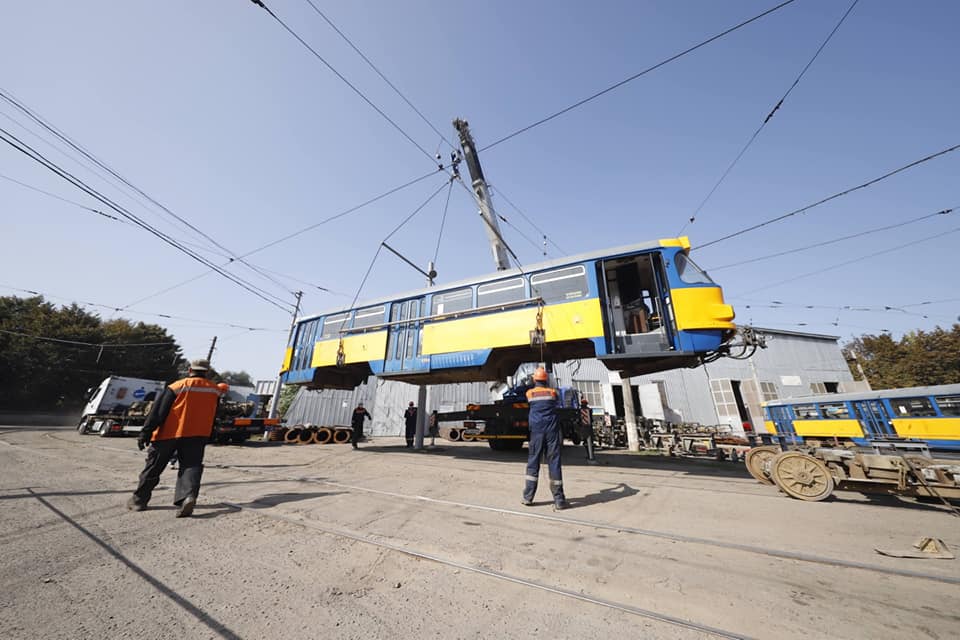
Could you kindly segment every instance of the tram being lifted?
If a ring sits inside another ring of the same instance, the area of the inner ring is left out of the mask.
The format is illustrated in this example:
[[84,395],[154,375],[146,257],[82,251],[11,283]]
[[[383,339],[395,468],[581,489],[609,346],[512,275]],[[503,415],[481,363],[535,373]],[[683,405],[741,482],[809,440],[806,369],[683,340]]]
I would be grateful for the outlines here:
[[724,302],[722,289],[689,258],[690,244],[686,237],[664,239],[553,260],[520,268],[510,267],[467,122],[456,120],[462,148],[499,271],[490,275],[371,301],[298,320],[286,350],[281,373],[282,382],[316,388],[354,388],[372,375],[420,385],[472,381],[505,380],[521,363],[547,360],[557,362],[578,358],[597,358],[611,370],[630,376],[694,365],[727,354],[736,331],[733,308]]

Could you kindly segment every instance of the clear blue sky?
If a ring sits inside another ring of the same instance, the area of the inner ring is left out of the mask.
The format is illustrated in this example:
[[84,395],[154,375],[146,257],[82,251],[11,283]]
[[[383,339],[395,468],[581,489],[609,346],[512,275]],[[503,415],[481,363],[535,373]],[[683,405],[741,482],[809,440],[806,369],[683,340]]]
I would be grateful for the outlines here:
[[[348,208],[432,169],[427,159],[258,8],[246,0],[132,2],[32,0],[0,9],[0,84],[156,198],[238,253]],[[849,6],[847,1],[799,0],[792,5],[566,115],[493,148],[481,156],[488,179],[569,253],[670,236],[676,232]],[[772,6],[775,2],[428,2],[317,3],[450,140],[453,117],[467,118],[481,146]],[[792,210],[958,142],[959,3],[863,0],[688,231],[694,246],[755,222]],[[960,212],[900,228],[772,260],[712,272],[745,323],[843,335],[947,326],[960,315],[960,301],[906,309],[930,315],[757,306],[772,301],[828,306],[893,306],[959,297],[955,274],[960,272]],[[145,233],[0,180],[0,284],[119,306],[204,271],[202,267]],[[787,221],[703,250],[693,257],[707,269],[897,222],[960,204],[960,151]],[[349,303],[381,238],[443,182],[439,175],[349,216],[250,258],[256,264],[348,295],[306,289],[303,306],[308,314]],[[191,358],[204,353],[213,335],[220,336],[214,363],[220,369],[248,369],[257,378],[273,377],[281,359],[289,317],[218,276],[211,275],[132,309],[276,330],[259,332],[127,314],[168,325]],[[440,141],[302,0],[272,0],[272,8],[431,153]],[[494,270],[481,224],[465,192],[454,189],[437,267],[441,283]],[[164,229],[201,243],[8,120],[27,121],[0,103],[0,124]],[[420,264],[432,257],[444,202],[440,197],[390,242]],[[0,152],[0,173],[91,205],[92,201],[4,145]],[[420,286],[423,278],[388,254],[378,260],[361,297],[385,295]],[[772,283],[932,235],[932,240],[787,284]],[[543,257],[514,230],[503,231],[525,264]],[[538,234],[500,198],[497,210],[534,239]]]

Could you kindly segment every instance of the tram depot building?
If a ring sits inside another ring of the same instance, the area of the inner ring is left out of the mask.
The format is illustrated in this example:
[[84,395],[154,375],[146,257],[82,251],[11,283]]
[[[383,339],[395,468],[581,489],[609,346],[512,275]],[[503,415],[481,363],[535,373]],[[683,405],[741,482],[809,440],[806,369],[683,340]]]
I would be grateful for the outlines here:
[[[836,336],[766,328],[757,328],[766,338],[767,348],[759,350],[748,360],[721,359],[708,365],[672,370],[629,379],[637,416],[675,424],[728,425],[734,433],[742,433],[744,421],[759,427],[764,421],[761,402],[817,394],[866,390],[865,382],[854,381]],[[417,400],[417,387],[406,383],[372,378],[354,390],[300,390],[286,415],[286,424],[349,425],[351,412],[362,401],[374,419],[365,431],[371,435],[400,435],[403,430],[403,414],[409,402]],[[624,417],[622,380],[596,359],[581,359],[554,365],[556,384],[575,388],[588,399],[595,414]],[[475,382],[429,386],[428,411],[460,410],[468,403],[486,403],[498,399],[506,386],[501,383]]]

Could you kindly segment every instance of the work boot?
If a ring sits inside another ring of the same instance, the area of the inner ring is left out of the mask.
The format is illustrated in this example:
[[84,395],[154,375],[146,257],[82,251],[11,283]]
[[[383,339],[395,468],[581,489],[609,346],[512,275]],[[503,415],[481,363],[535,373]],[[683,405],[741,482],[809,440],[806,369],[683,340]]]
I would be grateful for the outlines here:
[[522,504],[525,506],[533,506],[533,499],[524,497],[522,499]]
[[563,498],[562,498],[555,501],[554,506],[554,511],[560,511],[569,508],[568,502]]
[[147,509],[147,504],[139,501],[136,496],[131,496],[126,503],[127,509],[133,511],[143,511]]
[[188,496],[183,500],[176,513],[176,518],[189,517],[192,515],[197,499],[193,496]]

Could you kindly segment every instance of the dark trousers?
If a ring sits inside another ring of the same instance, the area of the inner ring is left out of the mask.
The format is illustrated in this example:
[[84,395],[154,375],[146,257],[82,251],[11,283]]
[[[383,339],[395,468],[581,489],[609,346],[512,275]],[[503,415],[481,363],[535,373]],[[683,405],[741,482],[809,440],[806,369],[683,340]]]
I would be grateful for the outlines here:
[[412,447],[414,443],[416,431],[416,424],[415,422],[412,424],[408,422],[405,427],[405,435],[407,447]]
[[203,458],[208,437],[190,437],[177,439],[155,441],[148,446],[145,466],[139,478],[139,482],[134,494],[137,502],[146,506],[152,496],[152,492],[159,482],[161,474],[173,455],[177,455],[179,460],[174,498],[174,504],[179,506],[187,496],[198,497],[203,468]]
[[362,423],[359,425],[353,425],[352,430],[352,445],[355,449],[358,443],[362,440],[363,436],[363,425]]
[[546,457],[551,492],[556,503],[565,500],[563,489],[561,462],[561,436],[559,428],[547,430],[531,430],[529,441],[529,452],[525,480],[525,486],[523,496],[525,500],[532,501],[537,490],[540,467],[542,457]]

